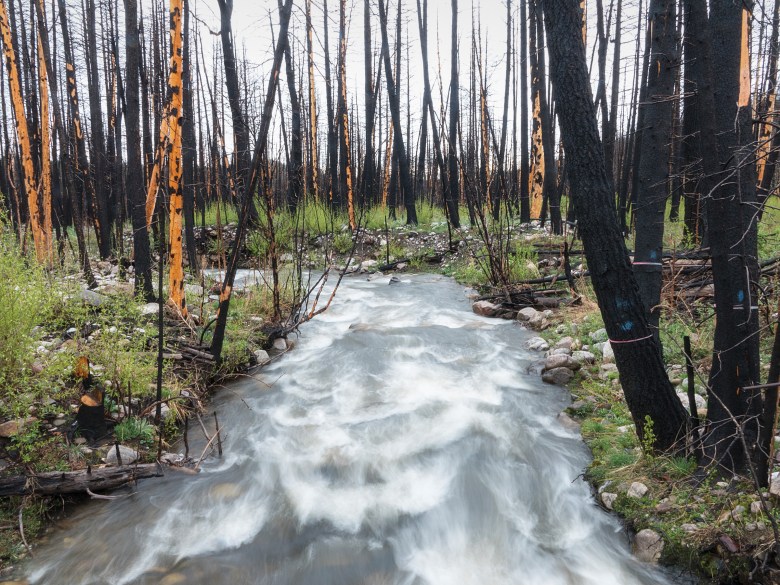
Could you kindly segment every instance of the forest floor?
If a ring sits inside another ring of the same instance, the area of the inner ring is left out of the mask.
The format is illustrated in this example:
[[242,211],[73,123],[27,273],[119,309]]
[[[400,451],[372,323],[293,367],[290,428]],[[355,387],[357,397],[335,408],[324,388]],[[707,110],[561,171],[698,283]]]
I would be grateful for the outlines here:
[[[517,319],[541,336],[532,342],[535,351],[579,356],[567,379],[573,403],[559,418],[563,425],[579,431],[594,457],[585,473],[598,503],[622,517],[631,531],[640,534],[638,555],[709,577],[714,582],[772,582],[771,553],[776,541],[771,526],[780,515],[780,498],[767,492],[765,496],[779,507],[763,512],[758,489],[750,482],[735,480],[727,483],[697,473],[694,458],[649,457],[639,444],[622,393],[618,374],[605,346],[606,337],[580,249],[570,248],[571,283],[565,277],[564,239],[529,224],[505,226],[499,241],[508,241],[502,261],[510,287],[492,287],[489,248],[479,230],[450,230],[443,219],[422,209],[419,227],[369,218],[364,229],[351,233],[343,221],[323,220],[298,238],[292,223],[280,222],[275,233],[285,263],[298,259],[304,268],[317,271],[333,265],[353,274],[432,271],[447,274],[473,289],[471,296],[497,308],[492,316]],[[10,309],[0,316],[0,339],[14,340],[0,356],[0,388],[11,388],[0,395],[0,477],[113,464],[116,441],[132,459],[155,460],[160,437],[154,423],[158,307],[132,298],[132,268],[125,271],[118,261],[95,262],[99,288],[86,292],[72,265],[52,274],[37,270],[12,251],[7,237],[0,258],[0,302]],[[224,366],[218,373],[199,356],[201,326],[215,315],[220,272],[187,283],[188,304],[193,318],[186,324],[172,314],[166,314],[163,449],[169,462],[180,465],[184,456],[173,449],[186,417],[198,417],[211,389],[230,376],[253,374],[253,368],[289,348],[286,342],[268,336],[272,306],[268,286],[253,286],[239,293],[231,307]],[[670,378],[684,392],[685,362],[681,338],[691,336],[700,416],[706,408],[705,384],[709,367],[713,321],[705,262],[683,257],[668,261],[661,335]],[[0,577],[29,553],[24,534],[30,544],[83,495],[67,499],[17,496],[0,499]],[[73,370],[82,355],[90,358],[91,372],[104,392],[108,435],[92,442],[72,431],[85,389]],[[197,240],[204,266],[223,267],[233,226],[200,228]],[[249,234],[242,267],[264,269],[267,235]],[[287,311],[292,307],[288,282],[293,271],[283,269],[282,298]],[[773,320],[773,300],[762,300],[762,319]],[[777,278],[772,263],[765,274],[769,291]],[[542,375],[547,356],[542,354],[531,370]],[[674,228],[667,243],[672,252],[677,247]],[[205,420],[206,433],[214,433],[214,420]],[[16,283],[24,283],[26,294],[19,296]],[[769,340],[761,344],[767,364]],[[642,547],[642,539],[650,535],[650,545]]]

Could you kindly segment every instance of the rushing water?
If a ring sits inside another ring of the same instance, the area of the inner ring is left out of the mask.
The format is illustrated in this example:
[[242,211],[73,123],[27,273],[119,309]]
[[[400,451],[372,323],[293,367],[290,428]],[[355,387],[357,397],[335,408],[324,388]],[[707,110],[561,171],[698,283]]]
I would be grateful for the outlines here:
[[460,286],[440,277],[414,276],[388,286],[389,277],[345,279],[331,309],[303,328],[295,350],[259,373],[265,384],[248,378],[219,393],[214,403],[227,434],[224,458],[207,460],[197,477],[170,472],[165,478],[143,481],[128,498],[86,504],[43,544],[28,569],[31,583],[94,584],[154,584],[457,585],[627,585],[671,582],[660,573],[633,560],[620,525],[596,506],[580,476],[589,456],[578,437],[560,426],[555,417],[567,403],[567,393],[524,373],[534,356],[521,347],[528,334],[514,323],[474,316]]

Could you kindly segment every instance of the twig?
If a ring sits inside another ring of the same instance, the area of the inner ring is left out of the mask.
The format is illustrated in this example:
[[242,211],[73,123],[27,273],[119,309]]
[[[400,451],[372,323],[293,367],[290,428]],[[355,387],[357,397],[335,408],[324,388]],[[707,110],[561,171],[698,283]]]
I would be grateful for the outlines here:
[[27,551],[32,558],[34,556],[33,552],[26,539],[25,534],[23,522],[23,512],[26,502],[26,498],[23,500],[19,510],[18,516],[18,520],[20,535],[23,543]]
[[205,446],[203,451],[194,468],[195,471],[198,471],[201,463],[207,451],[211,445],[214,440],[219,434],[219,428],[217,431],[211,438]]
[[113,500],[121,498],[119,497],[121,496],[116,496],[104,495],[96,494],[93,492],[88,488],[87,487],[86,492],[92,499],[109,500]]

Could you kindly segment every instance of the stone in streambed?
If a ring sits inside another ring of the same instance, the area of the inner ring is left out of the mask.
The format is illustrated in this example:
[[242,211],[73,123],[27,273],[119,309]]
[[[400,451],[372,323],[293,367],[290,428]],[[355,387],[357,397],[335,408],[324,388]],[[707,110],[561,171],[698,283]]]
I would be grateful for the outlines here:
[[636,534],[634,541],[633,548],[635,556],[641,561],[649,563],[655,563],[660,559],[664,546],[663,540],[658,533],[650,529],[644,529]]
[[591,364],[595,363],[596,358],[594,354],[588,351],[574,351],[571,355],[572,359],[582,365],[585,364]]
[[567,368],[571,370],[578,370],[582,365],[567,354],[552,354],[545,359],[545,370],[551,370],[557,368]]
[[559,385],[565,385],[574,377],[574,373],[571,369],[564,367],[557,367],[555,368],[546,370],[542,375],[542,380],[547,383]]
[[494,317],[498,315],[501,310],[501,307],[495,304],[485,300],[475,302],[472,306],[472,309],[475,314],[486,317]]
[[537,336],[529,339],[525,344],[526,348],[535,351],[545,351],[549,350],[549,345],[546,340],[542,338]]
[[613,510],[614,504],[618,497],[618,494],[609,492],[603,492],[599,495],[604,506],[609,510]]
[[[122,465],[128,465],[134,463],[138,458],[138,452],[131,448],[123,445],[119,445],[119,451],[121,456],[121,460]],[[112,466],[118,465],[118,462],[116,450],[116,445],[110,447],[106,455],[105,460],[107,465]]]

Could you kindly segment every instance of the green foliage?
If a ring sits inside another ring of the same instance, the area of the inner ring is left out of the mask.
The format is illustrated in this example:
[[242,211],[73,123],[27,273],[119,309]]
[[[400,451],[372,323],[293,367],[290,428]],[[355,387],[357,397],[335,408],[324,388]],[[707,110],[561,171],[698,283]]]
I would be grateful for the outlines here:
[[348,232],[343,232],[335,235],[333,239],[333,248],[337,253],[342,254],[346,254],[352,250],[354,243],[351,234]]
[[14,388],[18,388],[22,380],[28,376],[27,368],[33,360],[34,343],[39,339],[38,327],[51,313],[57,294],[44,271],[37,266],[34,259],[27,258],[19,253],[17,243],[11,236],[6,225],[0,223],[0,308],[0,390],[0,397]]
[[643,432],[643,436],[641,442],[642,449],[647,457],[652,457],[653,452],[654,452],[656,437],[654,433],[654,422],[650,416],[646,414],[642,428]]
[[147,447],[153,446],[154,442],[155,430],[151,423],[142,418],[130,417],[119,423],[114,428],[114,432],[116,439],[120,442],[137,441]]
[[509,266],[509,282],[517,282],[537,278],[541,275],[537,267],[537,254],[532,246],[518,246],[509,256],[508,260]]

